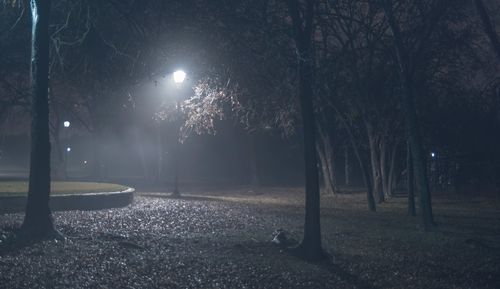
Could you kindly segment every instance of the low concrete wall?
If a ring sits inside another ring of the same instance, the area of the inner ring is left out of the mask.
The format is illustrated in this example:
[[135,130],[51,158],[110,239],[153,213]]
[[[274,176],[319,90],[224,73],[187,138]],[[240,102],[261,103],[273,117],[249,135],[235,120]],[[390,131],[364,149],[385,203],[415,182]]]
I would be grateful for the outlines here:
[[[102,192],[96,193],[76,194],[56,195],[50,196],[50,208],[54,211],[81,210],[97,210],[111,208],[118,208],[127,206],[132,203],[135,190],[132,188],[119,192]],[[0,197],[0,213],[8,213],[23,212],[25,209],[27,198],[26,196],[6,196],[4,197]]]

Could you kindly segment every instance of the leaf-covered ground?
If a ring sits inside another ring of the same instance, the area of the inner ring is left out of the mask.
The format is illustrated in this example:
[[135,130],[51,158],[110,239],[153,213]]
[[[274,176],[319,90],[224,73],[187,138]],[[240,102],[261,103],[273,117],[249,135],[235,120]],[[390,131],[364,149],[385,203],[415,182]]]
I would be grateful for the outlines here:
[[440,288],[500,288],[500,209],[498,200],[470,199],[438,199],[435,203],[435,215],[439,226],[436,231],[424,233],[418,229],[418,219],[405,216],[404,200],[395,200],[383,205],[375,215],[366,211],[361,195],[323,196],[322,215],[323,244],[332,257],[332,262],[308,263],[289,255],[270,241],[276,228],[286,230],[294,239],[300,239],[303,222],[303,196],[299,189],[261,189],[257,191],[240,190],[190,193],[187,197],[179,199],[168,198],[164,193],[141,193],[130,207],[112,210],[59,212],[54,213],[57,228],[67,237],[66,241],[47,241],[21,247],[9,243],[13,228],[18,227],[22,220],[22,214],[0,215],[0,288]]

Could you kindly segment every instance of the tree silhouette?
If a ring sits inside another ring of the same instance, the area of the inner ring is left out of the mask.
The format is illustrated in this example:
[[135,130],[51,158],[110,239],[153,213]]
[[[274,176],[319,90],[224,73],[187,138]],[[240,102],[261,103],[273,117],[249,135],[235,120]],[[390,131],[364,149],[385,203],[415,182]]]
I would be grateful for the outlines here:
[[305,2],[305,7],[301,7],[301,3],[297,0],[289,0],[287,3],[293,24],[294,36],[295,44],[298,52],[299,96],[303,126],[305,169],[305,189],[306,193],[305,215],[304,234],[302,242],[296,249],[297,253],[306,259],[311,260],[318,260],[324,258],[321,242],[320,211],[320,192],[319,183],[318,164],[316,152],[316,124],[313,103],[313,67],[314,63],[313,58],[312,37],[314,29],[313,24],[313,17],[315,1],[309,0]]
[[22,233],[34,238],[50,236],[56,234],[49,206],[50,188],[50,152],[49,129],[49,101],[48,97],[49,77],[49,27],[50,9],[51,5],[50,0],[31,0],[32,30],[31,81],[31,146],[30,165],[29,186],[25,217],[21,229]]

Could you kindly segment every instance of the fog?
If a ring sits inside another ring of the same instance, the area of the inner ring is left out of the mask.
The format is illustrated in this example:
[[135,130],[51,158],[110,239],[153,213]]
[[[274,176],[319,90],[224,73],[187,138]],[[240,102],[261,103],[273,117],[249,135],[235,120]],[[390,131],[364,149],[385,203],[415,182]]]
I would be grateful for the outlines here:
[[[249,135],[230,121],[219,121],[217,134],[213,135],[191,135],[180,145],[179,160],[179,185],[190,186],[202,186],[247,185],[253,181],[252,162],[256,162],[258,183],[265,185],[297,185],[303,182],[301,147],[297,137],[285,138],[267,133]],[[119,182],[134,186],[143,186],[147,184],[155,186],[171,186],[173,181],[175,144],[178,140],[175,127],[168,123],[139,127],[117,126],[103,137],[96,139],[84,132],[78,132],[61,137],[62,151],[65,161],[66,180],[92,180]],[[27,178],[29,170],[29,137],[25,134],[3,135],[0,171],[4,179],[15,178]],[[51,164],[53,171],[58,165],[56,146],[52,145],[52,160]],[[62,178],[53,174],[53,179]],[[95,150],[100,150],[97,157]],[[67,147],[72,148],[68,153]]]

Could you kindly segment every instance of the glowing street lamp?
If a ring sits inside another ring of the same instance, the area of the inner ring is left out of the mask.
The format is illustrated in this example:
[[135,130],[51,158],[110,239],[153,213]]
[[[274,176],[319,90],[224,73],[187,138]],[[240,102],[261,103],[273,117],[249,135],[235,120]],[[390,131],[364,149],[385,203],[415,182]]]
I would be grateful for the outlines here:
[[178,70],[173,73],[173,78],[175,83],[179,84],[183,83],[186,77],[186,73],[182,70]]
[[70,127],[71,123],[68,121],[64,121],[63,124],[64,127],[66,128]]

